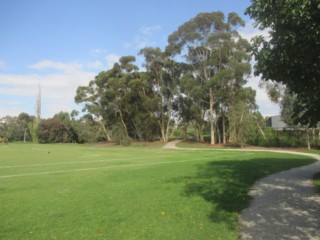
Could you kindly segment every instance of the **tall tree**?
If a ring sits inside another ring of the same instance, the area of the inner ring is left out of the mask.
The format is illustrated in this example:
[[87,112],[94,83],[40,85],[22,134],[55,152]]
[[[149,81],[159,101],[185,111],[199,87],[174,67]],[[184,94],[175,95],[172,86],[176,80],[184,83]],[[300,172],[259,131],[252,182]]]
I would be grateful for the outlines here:
[[104,131],[106,139],[111,141],[112,135],[112,126],[116,124],[121,124],[124,131],[124,136],[129,137],[128,128],[128,123],[126,120],[128,109],[127,102],[127,98],[130,93],[130,89],[128,89],[128,83],[136,73],[138,69],[133,63],[135,61],[135,57],[129,56],[125,56],[120,59],[119,63],[114,64],[113,68],[107,71],[103,71],[96,76],[95,80],[91,81],[88,86],[82,86],[78,87],[75,99],[76,103],[85,103],[84,110],[94,115],[97,120],[101,123],[101,126]]
[[[158,119],[158,124],[160,128],[161,135],[161,139],[163,142],[167,142],[169,137],[170,124],[172,123],[173,119],[173,99],[176,90],[177,82],[180,76],[180,72],[179,67],[176,62],[175,62],[168,57],[166,53],[162,52],[159,48],[143,48],[140,52],[145,58],[145,66],[149,75],[149,79],[151,82],[154,93],[153,98],[155,100],[155,104],[151,104],[152,108],[148,107],[146,108],[154,118]],[[147,99],[142,100],[146,101]]]
[[181,78],[180,83],[180,89],[181,93],[178,99],[178,105],[179,113],[183,123],[188,127],[190,123],[194,130],[194,134],[197,141],[204,142],[204,130],[206,126],[206,122],[205,120],[206,114],[208,107],[208,102],[205,100],[208,98],[208,94],[205,83],[192,74],[192,71],[190,74],[186,74]]
[[31,139],[30,130],[28,126],[29,124],[33,122],[33,118],[35,117],[29,115],[26,113],[20,113],[18,117],[19,123],[20,121],[20,126],[23,130],[23,142],[29,141]]
[[[93,81],[87,86],[82,86],[77,89],[77,94],[75,98],[77,103],[85,103],[85,111],[95,116],[95,120],[101,122],[102,129],[104,130],[107,140],[115,140],[120,143],[127,142],[130,138],[149,139],[154,139],[154,135],[159,133],[160,126],[155,130],[154,125],[156,119],[166,119],[161,108],[159,108],[160,97],[157,93],[162,87],[156,87],[152,73],[138,72],[138,67],[134,65],[135,57],[129,56],[121,57],[119,62],[114,65],[112,69],[99,73]],[[163,79],[168,78],[163,73]]]
[[211,144],[215,144],[216,112],[217,114],[217,96],[218,82],[220,79],[216,77],[228,66],[234,43],[241,39],[236,30],[237,27],[244,26],[244,21],[235,13],[230,13],[226,21],[223,12],[212,12],[210,13],[203,13],[199,14],[194,18],[188,21],[179,27],[178,30],[171,34],[168,39],[168,45],[166,49],[167,53],[173,56],[180,54],[184,54],[186,61],[192,65],[193,69],[193,74],[206,88],[208,93],[207,95],[208,99],[202,99],[202,101],[209,102],[209,113]]
[[240,144],[241,147],[243,147],[247,140],[249,136],[253,135],[258,126],[257,117],[258,113],[256,112],[257,108],[255,102],[255,98],[256,92],[252,88],[248,87],[246,88],[242,88],[238,92],[237,101],[232,104],[229,108],[228,114],[229,130],[229,137],[230,142]]
[[320,121],[320,22],[319,16],[320,6],[319,1],[311,0],[284,0],[280,1],[268,0],[263,1],[257,0],[251,0],[251,5],[246,11],[256,22],[260,29],[269,29],[270,35],[270,39],[265,39],[261,36],[257,37],[254,42],[253,53],[257,61],[255,68],[255,75],[261,75],[263,80],[272,80],[276,82],[285,84],[290,91],[298,96],[299,102],[295,107],[296,114],[301,113],[300,118],[295,120],[297,122],[314,125]]

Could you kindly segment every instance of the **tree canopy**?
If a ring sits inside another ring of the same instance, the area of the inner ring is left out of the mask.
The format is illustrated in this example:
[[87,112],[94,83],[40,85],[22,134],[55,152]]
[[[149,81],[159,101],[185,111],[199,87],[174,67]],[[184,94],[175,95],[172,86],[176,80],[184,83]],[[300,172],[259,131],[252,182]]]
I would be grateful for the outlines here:
[[168,39],[168,45],[165,52],[173,56],[183,53],[186,61],[191,67],[190,77],[197,79],[198,85],[202,86],[202,90],[206,91],[196,100],[200,101],[209,102],[209,107],[208,105],[210,126],[211,144],[215,144],[215,134],[217,119],[219,105],[226,107],[226,103],[223,103],[223,98],[227,99],[226,95],[228,87],[238,85],[241,87],[245,84],[245,77],[249,75],[251,70],[249,62],[250,61],[249,50],[249,43],[240,36],[236,30],[240,26],[244,26],[244,21],[234,12],[229,14],[226,21],[224,13],[220,12],[199,13],[195,18],[191,19],[179,27],[178,30],[171,34]]
[[107,140],[119,139],[121,141],[128,139],[148,140],[159,139],[166,143],[178,125],[184,129],[192,128],[195,138],[199,141],[204,141],[204,136],[209,126],[211,144],[221,143],[245,141],[247,119],[256,111],[255,98],[255,91],[244,86],[251,71],[250,62],[250,44],[237,33],[237,27],[244,25],[244,21],[235,13],[230,13],[227,17],[221,12],[200,13],[182,25],[168,37],[168,44],[164,52],[159,48],[148,47],[140,50],[139,54],[144,56],[143,71],[139,71],[133,56],[123,56],[111,69],[101,72],[86,86],[81,86],[77,89],[76,102],[84,104],[84,111],[94,116],[93,118],[100,123]]
[[[104,140],[126,145],[133,139],[143,141],[158,141],[167,142],[171,136],[186,137],[192,137],[200,142],[209,141],[213,144],[220,143],[237,143],[243,145],[257,133],[261,132],[262,115],[258,113],[255,101],[255,91],[245,85],[251,72],[251,64],[250,45],[237,31],[238,27],[244,26],[244,21],[235,13],[225,14],[221,12],[208,12],[199,14],[183,24],[168,37],[168,43],[164,50],[157,47],[147,47],[140,50],[139,54],[145,57],[140,70],[136,64],[136,58],[132,56],[123,56],[111,68],[99,73],[85,86],[79,86],[76,91],[75,102],[83,105],[83,115],[77,119],[79,113],[74,111],[70,114],[62,111],[49,119],[41,119],[21,114],[20,120],[8,118],[0,120],[0,132],[5,136],[18,136],[13,139],[23,139],[23,134],[42,143],[57,142],[91,142]],[[20,129],[18,133],[14,133],[13,129]]]
[[252,0],[251,6],[247,8],[246,13],[255,20],[260,29],[270,29],[270,39],[266,39],[260,36],[254,40],[253,53],[256,59],[255,71],[255,75],[261,75],[263,80],[271,80],[276,82],[285,84],[289,91],[297,95],[298,100],[294,110],[297,117],[296,121],[301,123],[313,125],[320,121],[320,19],[320,2],[313,0],[283,0],[279,1],[269,0],[262,1],[258,0]]

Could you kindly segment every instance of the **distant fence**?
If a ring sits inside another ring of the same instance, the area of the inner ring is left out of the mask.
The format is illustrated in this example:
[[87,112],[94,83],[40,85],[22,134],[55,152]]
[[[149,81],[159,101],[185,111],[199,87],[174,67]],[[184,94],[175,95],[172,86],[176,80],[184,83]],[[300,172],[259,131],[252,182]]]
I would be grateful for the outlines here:
[[267,128],[264,132],[266,139],[266,141],[261,134],[256,134],[256,139],[252,139],[252,144],[259,146],[276,147],[307,147],[309,141],[311,147],[318,148],[320,147],[320,140],[319,129],[313,128],[315,129],[309,129],[295,128],[297,129],[289,128],[281,128],[277,129],[273,128]]

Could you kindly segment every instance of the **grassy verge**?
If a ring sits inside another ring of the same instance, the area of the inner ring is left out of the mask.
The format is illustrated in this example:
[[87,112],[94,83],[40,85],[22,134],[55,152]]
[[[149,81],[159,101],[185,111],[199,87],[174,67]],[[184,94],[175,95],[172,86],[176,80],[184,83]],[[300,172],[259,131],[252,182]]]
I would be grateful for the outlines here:
[[213,149],[213,146],[208,143],[201,143],[189,141],[182,141],[184,142],[180,142],[175,146],[182,148],[200,148],[209,149]]
[[0,148],[0,239],[136,239],[238,239],[237,218],[240,211],[249,204],[248,190],[257,179],[275,172],[312,163],[314,160],[301,156],[270,153],[244,153],[214,150],[192,151],[166,150],[141,146],[121,147],[101,147],[73,145],[62,145],[10,144]]
[[310,149],[312,150],[306,150],[303,152],[314,154],[319,154],[320,156],[320,150],[314,149]]
[[316,175],[315,173],[314,179],[314,183],[315,185],[318,189],[320,192],[320,173],[319,171]]

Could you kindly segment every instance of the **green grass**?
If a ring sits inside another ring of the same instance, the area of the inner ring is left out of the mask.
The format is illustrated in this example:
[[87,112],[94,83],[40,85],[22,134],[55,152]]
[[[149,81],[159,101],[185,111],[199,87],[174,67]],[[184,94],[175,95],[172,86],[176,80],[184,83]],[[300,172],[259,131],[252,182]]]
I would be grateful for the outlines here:
[[166,150],[135,145],[131,147],[98,147],[82,145],[58,145],[11,144],[0,146],[0,239],[118,239],[200,239],[235,239],[239,238],[237,222],[238,213],[251,202],[247,192],[256,180],[271,173],[315,162],[305,157],[284,154],[237,152],[218,150],[183,151],[179,150]]
[[320,150],[314,149],[310,149],[312,150],[306,150],[303,152],[314,154],[319,154],[320,156]]
[[318,172],[318,173],[314,175],[314,183],[315,185],[318,189],[320,192],[320,172]]

